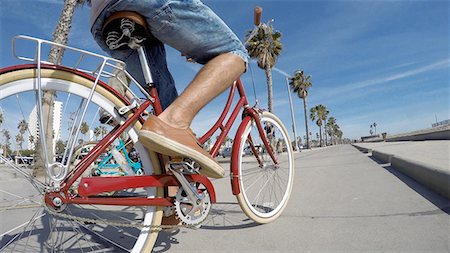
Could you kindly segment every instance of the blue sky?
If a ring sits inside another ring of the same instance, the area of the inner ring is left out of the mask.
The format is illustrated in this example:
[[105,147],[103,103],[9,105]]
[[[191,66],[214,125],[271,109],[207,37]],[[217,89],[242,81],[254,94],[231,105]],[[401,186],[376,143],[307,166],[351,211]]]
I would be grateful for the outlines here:
[[[300,1],[266,0],[262,1],[204,0],[205,4],[209,5],[235,32],[241,39],[252,26],[252,9],[257,5],[264,7],[263,22],[273,17],[275,28],[282,32],[283,51],[274,70],[274,111],[291,131],[291,123],[285,78],[300,68],[312,76],[313,86],[309,92],[308,107],[323,104],[328,107],[331,116],[335,117],[344,133],[344,137],[355,138],[369,134],[370,125],[374,122],[378,124],[377,131],[392,134],[431,127],[433,122],[450,118],[449,57],[449,1]],[[62,1],[52,0],[1,0],[0,15],[0,39],[0,67],[21,63],[11,55],[11,39],[14,35],[23,34],[46,39],[50,39],[62,6]],[[69,45],[101,53],[89,32],[89,7],[77,8]],[[175,50],[168,49],[169,67],[174,75],[179,91],[183,90],[201,66],[187,63]],[[257,95],[261,105],[267,106],[267,95],[264,72],[251,62],[251,70],[242,77],[249,97],[252,102],[251,71],[257,88]],[[215,120],[221,111],[226,95],[222,95],[199,114],[193,126],[197,133],[204,132]],[[298,136],[304,137],[305,132],[302,100],[294,96],[294,106]],[[319,128],[310,121],[310,131],[315,135]]]

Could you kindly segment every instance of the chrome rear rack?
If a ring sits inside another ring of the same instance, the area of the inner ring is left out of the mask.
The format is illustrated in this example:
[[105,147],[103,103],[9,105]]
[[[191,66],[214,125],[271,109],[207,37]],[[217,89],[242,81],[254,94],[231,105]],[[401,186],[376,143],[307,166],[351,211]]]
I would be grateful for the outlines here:
[[[19,35],[12,38],[12,48],[14,57],[22,61],[31,62],[37,64],[39,71],[41,64],[45,64],[54,65],[54,64],[45,59],[52,47],[55,48],[59,48],[63,50],[63,56],[60,61],[62,66],[81,72],[94,76],[97,81],[101,80],[108,84],[110,78],[114,78],[120,82],[124,89],[131,93],[132,98],[136,98],[143,97],[137,95],[133,88],[138,88],[146,98],[151,98],[146,89],[130,74],[126,70],[126,64],[122,61],[106,56],[80,49],[42,39],[24,35]],[[116,77],[120,74],[125,75],[130,81],[129,85],[123,82],[123,80]]]

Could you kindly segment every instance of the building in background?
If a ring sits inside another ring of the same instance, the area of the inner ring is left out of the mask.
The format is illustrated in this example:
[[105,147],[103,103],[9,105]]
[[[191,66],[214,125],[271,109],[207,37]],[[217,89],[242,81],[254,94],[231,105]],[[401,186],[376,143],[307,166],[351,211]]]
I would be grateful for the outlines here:
[[[59,138],[60,140],[61,134],[61,127],[62,113],[63,103],[59,101],[55,101],[54,103],[53,116],[53,129],[54,133],[53,140],[53,152],[55,152],[56,143]],[[35,106],[29,116],[28,121],[28,126],[30,133],[33,137],[33,143],[28,137],[28,149],[32,150],[35,149],[35,145],[36,141],[39,131],[38,126],[37,107]]]

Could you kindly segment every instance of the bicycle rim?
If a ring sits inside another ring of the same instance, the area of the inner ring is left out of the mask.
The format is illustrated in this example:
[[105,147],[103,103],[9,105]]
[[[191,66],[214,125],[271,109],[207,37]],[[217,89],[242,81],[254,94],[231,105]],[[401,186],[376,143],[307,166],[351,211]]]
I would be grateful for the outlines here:
[[[258,223],[267,223],[272,221],[280,215],[286,206],[293,186],[294,170],[294,159],[290,142],[285,128],[279,119],[271,113],[265,112],[260,116],[260,121],[264,129],[264,132],[278,161],[278,165],[274,164],[269,154],[265,149],[262,139],[259,134],[254,120],[250,120],[244,131],[243,137],[239,146],[238,163],[240,193],[236,196],[241,207],[248,217]],[[254,153],[250,143],[252,144],[256,153],[258,153],[258,160]]]
[[[58,217],[45,210],[42,195],[42,186],[50,181],[44,176],[32,177],[32,166],[27,164],[23,157],[24,146],[32,147],[31,136],[35,136],[30,129],[32,124],[24,131],[17,124],[24,120],[29,123],[33,120],[33,103],[37,103],[34,96],[36,89],[35,69],[20,69],[10,72],[0,74],[0,112],[3,117],[0,138],[2,143],[11,145],[0,148],[16,155],[16,161],[4,161],[0,166],[1,175],[0,194],[4,200],[0,207],[0,217],[2,221],[0,251],[9,252],[60,252],[128,251],[137,252],[151,250],[158,234],[149,228],[126,228],[106,224],[110,220],[149,225],[160,225],[162,213],[161,208],[149,207],[125,207],[90,205],[68,205],[64,212],[65,214],[99,220],[100,224],[92,224]],[[56,100],[63,104],[59,108],[61,116],[60,126],[65,128],[68,115],[76,105],[85,102],[94,81],[67,71],[59,70],[42,69],[41,74],[42,89],[56,91]],[[98,126],[99,107],[114,116],[111,120],[119,120],[114,108],[126,105],[119,98],[99,83],[96,89],[92,102],[89,106],[86,121]],[[159,164],[152,163],[156,157],[137,142],[137,134],[142,124],[138,122],[122,137],[139,152],[139,157],[144,165],[145,174],[160,174]],[[161,189],[151,188],[125,192],[125,194],[142,194],[149,197],[162,195]],[[89,130],[80,140],[81,145],[93,136]],[[66,135],[67,141],[70,137],[70,133],[64,134],[64,130],[59,130],[61,136]],[[5,134],[5,130],[9,132],[9,141]],[[108,130],[112,126],[103,126]]]

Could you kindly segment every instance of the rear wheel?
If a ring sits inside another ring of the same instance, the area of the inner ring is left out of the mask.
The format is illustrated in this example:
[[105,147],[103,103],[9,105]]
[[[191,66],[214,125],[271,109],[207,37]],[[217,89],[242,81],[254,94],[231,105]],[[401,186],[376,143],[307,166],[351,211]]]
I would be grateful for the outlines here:
[[[274,115],[268,112],[263,112],[260,118],[261,125],[264,129],[264,133],[279,164],[274,163],[264,144],[254,120],[250,120],[245,127],[239,147],[238,158],[238,166],[240,193],[236,196],[241,207],[247,216],[258,223],[267,223],[272,221],[280,215],[286,206],[293,186],[294,172],[294,159],[291,144],[289,140],[287,132],[281,121]],[[251,150],[251,156],[245,156],[245,150]]]
[[[39,137],[36,109],[37,102],[36,95],[37,90],[36,69],[31,68],[0,72],[0,150],[0,197],[3,201],[0,205],[0,219],[3,223],[0,227],[0,251],[9,252],[81,252],[116,251],[150,252],[158,234],[157,230],[149,228],[161,224],[162,209],[154,207],[133,207],[86,205],[68,205],[60,215],[56,215],[46,209],[43,199],[44,188],[49,185],[50,181],[46,173],[40,173],[31,162],[38,151],[36,141]],[[56,95],[53,117],[54,148],[55,154],[54,161],[63,161],[68,149],[64,146],[73,137],[70,130],[76,121],[77,115],[87,99],[94,82],[90,78],[73,73],[67,70],[49,69],[41,69],[41,80],[43,91],[54,91]],[[104,84],[99,82],[87,111],[85,119],[87,128],[82,129],[77,144],[82,146],[95,138],[100,138],[113,128],[108,125],[99,123],[99,112],[103,110],[109,113],[118,123],[121,119],[114,108],[126,106],[124,101]],[[138,141],[137,134],[142,125],[139,121],[114,142],[114,146],[120,140],[136,149],[143,164],[145,174],[161,174],[159,164],[151,162],[157,160],[155,154],[147,151]],[[121,192],[122,194],[152,197],[163,195],[162,189],[147,188]],[[113,225],[110,221],[139,225],[144,228]],[[99,221],[98,223],[86,222],[83,218]],[[101,129],[100,134],[94,134],[94,128]],[[91,172],[83,176],[93,176]],[[66,218],[77,216],[79,219]]]

